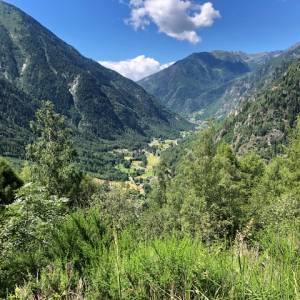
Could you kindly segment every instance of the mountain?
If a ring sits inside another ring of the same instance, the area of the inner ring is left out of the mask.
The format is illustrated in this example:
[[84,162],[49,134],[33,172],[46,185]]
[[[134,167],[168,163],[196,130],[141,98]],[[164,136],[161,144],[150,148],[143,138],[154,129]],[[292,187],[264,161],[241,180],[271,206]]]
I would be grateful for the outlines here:
[[207,118],[214,117],[219,118],[227,115],[241,103],[274,80],[283,69],[286,69],[291,61],[300,56],[300,48],[298,44],[285,51],[280,51],[266,52],[254,54],[248,54],[241,52],[233,52],[215,51],[211,53],[196,53],[176,63],[170,67],[140,81],[139,84],[149,92],[161,99],[163,103],[175,111],[187,116],[192,117],[196,120],[203,120]]
[[275,57],[277,57],[283,53],[283,51],[272,51],[270,52],[263,52],[251,54],[248,54],[243,52],[239,52],[239,53],[244,61],[247,63],[252,71],[259,68],[261,66],[265,64]]
[[[144,138],[161,135],[168,136],[175,133],[179,130],[190,128],[190,124],[161,106],[157,100],[137,84],[113,71],[109,70],[92,60],[84,57],[72,47],[64,42],[32,18],[17,8],[0,0],[0,84],[5,86],[5,90],[0,92],[0,106],[7,110],[1,110],[0,136],[4,136],[8,146],[1,145],[1,154],[18,155],[22,147],[9,147],[15,142],[10,139],[16,139],[16,143],[22,140],[22,132],[19,136],[19,127],[23,133],[28,130],[28,124],[41,100],[51,100],[55,105],[56,110],[67,117],[77,136],[80,136],[81,140],[118,139],[127,135]],[[7,136],[7,128],[10,128],[11,135]]]
[[259,151],[264,157],[269,157],[281,150],[281,144],[285,142],[289,133],[291,128],[293,128],[300,113],[300,58],[290,64],[287,70],[285,70],[281,76],[242,104],[238,110],[226,120],[221,134],[225,139],[233,144],[236,151],[241,154],[254,150]]
[[268,53],[253,54],[243,59],[248,63],[252,70],[248,73],[230,82],[224,89],[220,97],[211,103],[210,106],[206,107],[207,115],[217,117],[224,117],[238,109],[243,103],[256,96],[256,94],[265,89],[275,81],[281,78],[291,64],[298,58],[300,58],[300,44],[297,44],[284,51],[276,51]]
[[145,88],[150,93],[156,96],[161,100],[163,104],[177,112],[187,115],[205,108],[212,101],[212,97],[218,96],[223,86],[235,78],[251,71],[249,66],[243,59],[240,53],[216,51],[211,53],[207,52],[195,53],[163,70],[155,74],[140,81],[139,84]]

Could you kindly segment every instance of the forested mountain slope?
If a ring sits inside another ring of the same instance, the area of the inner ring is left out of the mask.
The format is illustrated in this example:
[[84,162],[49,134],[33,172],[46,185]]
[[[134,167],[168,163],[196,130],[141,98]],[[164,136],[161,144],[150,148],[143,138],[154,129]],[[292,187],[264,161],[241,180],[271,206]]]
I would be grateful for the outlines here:
[[292,127],[294,127],[297,118],[300,112],[300,60],[298,59],[290,65],[288,69],[282,76],[267,87],[246,101],[237,112],[233,115],[225,122],[225,126],[222,133],[228,141],[232,142],[236,151],[243,153],[255,149],[261,151],[265,156],[269,156],[273,153],[279,151],[280,144],[285,142],[287,135]]
[[[55,105],[55,109],[67,117],[78,136],[94,140],[101,138],[110,139],[122,136],[128,132],[133,135],[148,137],[162,135],[168,135],[180,129],[188,128],[189,124],[174,114],[169,112],[160,105],[154,97],[147,94],[140,86],[116,73],[103,67],[96,62],[84,57],[73,48],[61,40],[29,16],[13,6],[1,1],[0,6],[0,78],[6,80],[14,90],[18,90],[22,95],[22,102],[26,102],[28,107],[33,107],[43,100],[51,100]],[[17,114],[19,107],[9,102],[11,108],[7,113],[6,120],[9,124],[1,124],[2,128],[6,126],[15,127],[22,121],[22,127],[26,126],[31,118],[32,114]],[[6,90],[6,96],[2,95],[0,101],[1,105],[15,97]],[[1,154],[10,153],[12,149],[5,147],[1,150]],[[20,152],[19,148],[14,151],[16,155]]]
[[33,119],[34,115],[34,105],[29,97],[24,93],[19,90],[11,84],[5,79],[0,79],[0,141],[1,139],[0,147],[0,153],[7,156],[14,156],[17,150],[24,148],[26,144],[31,133],[30,133],[28,120]]

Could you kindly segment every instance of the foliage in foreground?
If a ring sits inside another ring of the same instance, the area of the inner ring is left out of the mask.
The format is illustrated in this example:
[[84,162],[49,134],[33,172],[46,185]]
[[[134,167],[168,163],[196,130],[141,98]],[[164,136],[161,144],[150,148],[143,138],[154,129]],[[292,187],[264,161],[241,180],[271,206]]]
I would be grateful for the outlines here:
[[[14,202],[3,207],[0,213],[0,235],[1,245],[0,272],[0,296],[10,299],[269,299],[299,299],[300,265],[300,182],[299,178],[300,146],[300,122],[292,136],[284,154],[266,162],[253,152],[238,158],[228,145],[216,140],[213,128],[204,129],[189,147],[182,150],[175,164],[171,166],[167,161],[163,161],[157,173],[159,179],[146,198],[133,192],[113,189],[108,186],[95,188],[87,177],[81,183],[79,192],[68,199],[59,196],[67,191],[57,191],[58,197],[47,185],[40,187],[40,182],[33,176],[35,182],[20,189]],[[36,166],[42,165],[40,158],[46,159],[44,151],[37,150]]]
[[[50,299],[51,297],[61,299],[240,299],[297,299],[300,291],[298,286],[300,270],[299,263],[299,224],[286,223],[281,226],[268,228],[262,232],[261,249],[254,247],[248,247],[244,241],[236,240],[235,244],[229,249],[223,244],[219,243],[208,246],[197,239],[189,237],[179,238],[173,235],[147,242],[137,242],[127,231],[119,237],[109,236],[102,228],[93,221],[94,212],[90,212],[92,217],[88,220],[82,217],[78,224],[78,217],[66,226],[75,229],[75,233],[80,232],[72,244],[72,251],[66,239],[68,235],[63,230],[60,237],[63,241],[60,249],[56,244],[51,263],[44,268],[38,279],[33,278],[22,287],[16,289],[14,299]],[[66,252],[60,250],[67,246],[73,258],[64,256]],[[91,235],[84,236],[84,230]],[[98,234],[96,241],[94,236]]]

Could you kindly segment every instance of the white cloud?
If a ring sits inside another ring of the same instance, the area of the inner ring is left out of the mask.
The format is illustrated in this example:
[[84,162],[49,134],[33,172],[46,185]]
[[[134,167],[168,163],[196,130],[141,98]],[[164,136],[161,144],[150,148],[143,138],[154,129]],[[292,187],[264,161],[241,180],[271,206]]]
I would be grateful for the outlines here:
[[196,4],[191,0],[130,0],[131,14],[130,18],[126,21],[136,29],[144,29],[152,22],[157,25],[159,31],[164,33],[169,36],[181,40],[186,40],[192,43],[198,43],[201,39],[197,32],[197,29],[212,26],[215,20],[216,19],[221,17],[220,12],[214,9],[213,4],[209,2],[202,4]]
[[[161,64],[153,58],[147,57],[143,54],[132,59],[121,61],[100,61],[99,63],[108,68],[116,71],[122,75],[132,80],[137,81],[141,79],[157,72],[166,68],[174,63]],[[139,0],[134,0],[137,1]]]

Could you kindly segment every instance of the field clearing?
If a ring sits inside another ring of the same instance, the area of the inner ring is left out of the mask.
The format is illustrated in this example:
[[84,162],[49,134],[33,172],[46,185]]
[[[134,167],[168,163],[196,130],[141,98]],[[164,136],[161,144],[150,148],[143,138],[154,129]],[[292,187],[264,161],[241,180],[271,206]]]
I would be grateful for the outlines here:
[[145,179],[146,178],[154,176],[154,172],[155,168],[159,165],[160,159],[160,157],[151,153],[147,152],[146,154],[147,160],[147,165],[145,171],[145,172],[141,177]]
[[99,185],[108,184],[111,188],[115,188],[122,189],[126,191],[130,190],[134,190],[140,192],[142,195],[144,192],[144,190],[142,186],[138,185],[132,180],[123,182],[121,181],[109,181],[97,178],[94,178],[94,182]]
[[108,183],[110,187],[120,188],[126,190],[131,189],[139,192],[144,195],[144,185],[155,179],[155,168],[159,165],[160,161],[160,156],[162,152],[173,146],[177,145],[178,140],[173,140],[169,139],[167,140],[153,139],[149,146],[155,149],[150,152],[145,149],[141,150],[147,159],[147,164],[145,167],[143,161],[134,159],[134,153],[126,149],[121,149],[118,151],[116,151],[124,154],[124,160],[132,162],[131,163],[130,167],[125,167],[125,165],[121,163],[114,167],[123,173],[128,175],[129,180],[125,181],[111,181],[95,178],[95,182],[101,184]]

